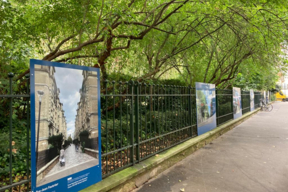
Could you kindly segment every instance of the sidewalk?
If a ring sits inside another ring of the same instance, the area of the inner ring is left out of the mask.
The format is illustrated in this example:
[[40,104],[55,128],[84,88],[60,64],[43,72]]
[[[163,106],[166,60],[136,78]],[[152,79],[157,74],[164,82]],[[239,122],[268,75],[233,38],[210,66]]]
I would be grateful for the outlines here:
[[138,189],[133,192],[177,192],[185,190],[185,192],[210,192],[214,191],[225,192],[269,192],[288,192],[288,102],[277,102],[273,104],[274,108],[272,112],[260,112],[234,129],[225,134],[178,163]]

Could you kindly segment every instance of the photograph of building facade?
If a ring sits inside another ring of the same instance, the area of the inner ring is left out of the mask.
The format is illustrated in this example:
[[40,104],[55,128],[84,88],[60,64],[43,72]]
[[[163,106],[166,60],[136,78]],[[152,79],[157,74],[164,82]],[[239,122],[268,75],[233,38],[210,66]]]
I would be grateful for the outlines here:
[[[67,127],[66,118],[64,114],[63,105],[60,101],[59,97],[60,91],[57,87],[54,75],[55,71],[55,68],[50,66],[35,65],[35,114],[36,124],[38,127],[39,115],[39,111],[40,113],[39,136],[38,151],[39,155],[38,158],[39,162],[37,163],[38,169],[45,165],[43,162],[45,158],[45,153],[41,153],[49,148],[48,140],[49,136],[63,134],[66,139],[66,135]],[[39,110],[39,96],[37,95],[38,91],[42,91],[44,93],[41,99],[41,107]],[[36,129],[36,137],[37,135],[37,127]],[[37,137],[36,140],[37,143]]]
[[[98,73],[95,72],[59,67],[35,65],[35,109],[36,149],[37,179],[36,186],[39,187],[61,178],[95,166],[99,164],[98,141]],[[39,129],[39,137],[37,131]],[[38,117],[40,112],[40,118]]]
[[80,95],[80,100],[78,103],[77,113],[75,121],[75,124],[74,139],[78,139],[81,143],[80,133],[84,131],[85,130],[89,131],[90,147],[88,147],[96,150],[97,149],[98,151],[98,101],[97,72],[89,71],[83,71],[82,76],[83,74],[83,80],[82,87],[79,91]]

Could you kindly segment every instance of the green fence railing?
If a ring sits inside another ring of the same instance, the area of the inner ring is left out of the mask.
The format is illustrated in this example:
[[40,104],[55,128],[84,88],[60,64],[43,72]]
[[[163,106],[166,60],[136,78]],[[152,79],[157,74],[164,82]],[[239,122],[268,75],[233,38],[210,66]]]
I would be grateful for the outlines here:
[[241,102],[242,106],[242,115],[248,112],[250,112],[251,108],[250,110],[250,91],[245,91],[241,90],[241,100],[242,104]]
[[30,116],[30,106],[29,75],[27,75],[23,78],[13,83],[12,79],[14,76],[13,72],[8,74],[9,80],[7,81],[0,80],[1,87],[0,90],[0,115],[1,113],[0,122],[1,139],[0,150],[0,191],[30,191]]
[[[125,82],[106,81],[102,83],[101,98],[101,134],[102,166],[102,174],[104,178],[127,167],[131,166],[189,139],[197,136],[196,101],[195,88],[189,87],[169,85],[156,85],[130,81]],[[30,191],[30,144],[29,81],[28,76],[24,83],[24,79],[20,80],[12,84],[13,75],[10,74],[6,89],[0,88],[0,105],[6,113],[2,113],[6,118],[1,117],[0,126],[2,134],[8,133],[7,142],[7,146],[2,151],[0,146],[0,155],[6,154],[6,160],[1,159],[0,169],[2,176],[0,182],[0,191],[10,190],[11,191]],[[217,126],[233,119],[233,91],[216,89]],[[250,110],[250,96],[248,92],[242,91],[242,98],[243,114]],[[262,96],[260,92],[255,92],[255,109],[260,107],[260,100]],[[17,166],[17,161],[25,162],[20,171],[23,177],[17,177],[17,169],[13,166]],[[22,139],[21,143],[24,147],[16,149],[14,145],[15,137]],[[16,150],[22,154],[21,159],[14,153]],[[14,129],[22,124],[23,130]]]
[[102,172],[105,177],[115,172],[139,162],[178,144],[192,137],[197,136],[196,122],[195,89],[190,87],[163,85],[157,85],[141,83],[132,81],[123,83],[121,82],[110,82],[106,81],[104,85],[105,93],[101,95],[102,111]]
[[220,125],[228,121],[233,119],[233,90],[226,90],[216,89],[216,100],[217,100],[216,104],[217,114],[216,112],[217,118],[217,125]]
[[264,99],[263,94],[262,96],[261,92],[254,92],[254,107],[255,109],[261,107],[261,100]]

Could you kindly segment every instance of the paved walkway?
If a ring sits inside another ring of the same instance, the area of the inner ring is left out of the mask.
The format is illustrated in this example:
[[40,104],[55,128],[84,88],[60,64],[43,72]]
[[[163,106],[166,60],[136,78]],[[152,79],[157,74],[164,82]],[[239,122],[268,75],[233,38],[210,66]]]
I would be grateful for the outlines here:
[[185,192],[257,192],[288,192],[288,102],[277,102],[273,104],[274,108],[272,112],[260,112],[234,129],[230,131],[194,153],[161,174],[156,178],[148,182],[140,188],[135,190],[135,192],[178,192],[185,190]]
[[70,144],[72,145],[66,149],[65,152],[65,166],[61,167],[59,162],[54,166],[42,180],[38,183],[37,182],[37,186],[45,184],[58,179],[83,170],[99,164],[99,160],[92,157],[84,153],[80,152],[80,146],[78,152],[76,152],[74,144]]

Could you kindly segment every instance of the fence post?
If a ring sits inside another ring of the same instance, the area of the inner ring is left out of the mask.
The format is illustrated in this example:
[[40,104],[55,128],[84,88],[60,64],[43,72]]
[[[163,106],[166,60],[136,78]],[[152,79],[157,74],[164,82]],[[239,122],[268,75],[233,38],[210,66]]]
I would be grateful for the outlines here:
[[[117,82],[113,81],[112,82],[113,90],[112,95],[113,93],[113,133],[114,143],[116,138],[115,123],[115,83]],[[115,166],[116,156],[115,154],[116,154],[114,151],[113,156],[113,164],[115,170]],[[115,144],[116,146],[115,142],[113,146],[115,152],[116,149]]]
[[136,158],[137,162],[140,162],[140,152],[139,135],[139,82],[136,82],[135,87],[135,125],[136,141]]
[[188,95],[189,93],[188,100],[188,108],[189,118],[190,132],[190,137],[194,136],[193,135],[193,127],[192,123],[193,125],[192,114],[192,109],[191,94],[191,87],[189,84],[188,91]]
[[[27,166],[26,171],[27,178],[29,178],[29,174],[30,160],[29,152],[30,144],[29,146],[30,142],[30,138],[29,134],[30,128],[30,111],[29,100],[31,99],[27,98],[27,103],[26,101],[27,109],[26,107],[27,113],[27,135],[26,139],[27,149],[26,153],[27,151],[26,166]],[[25,77],[27,81],[27,88],[26,90],[28,94],[30,89],[30,84],[29,77],[30,79],[30,74],[26,74]],[[27,188],[29,188],[29,184],[27,184]]]
[[[107,97],[108,93],[108,87],[107,89],[108,80],[105,80],[104,82],[105,92],[104,96],[105,100],[105,132],[106,136],[105,134],[106,146],[106,153],[108,153],[108,119],[107,121],[108,115],[108,95]],[[106,174],[108,171],[108,156],[105,157],[106,161]],[[104,144],[104,141],[103,142]]]
[[[9,163],[10,179],[10,185],[12,185],[12,112],[13,114],[12,107],[12,102],[13,98],[11,97],[10,96],[9,109],[10,107],[9,120],[9,128],[10,132],[9,137],[9,156],[10,154]],[[14,74],[12,73],[8,73],[9,81],[9,91],[11,92],[9,92],[12,97],[13,90],[12,87],[12,79],[14,76]],[[10,188],[10,191],[12,191],[12,188]]]
[[134,120],[133,122],[134,116],[134,83],[131,79],[129,86],[130,84],[131,96],[131,105],[130,122],[130,132],[131,136],[130,141],[131,149],[130,156],[131,154],[130,158],[132,161],[133,166],[135,164],[134,157]]
[[249,113],[251,110],[251,98],[250,89],[248,93],[249,101],[248,99],[249,105]]

